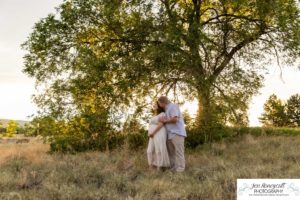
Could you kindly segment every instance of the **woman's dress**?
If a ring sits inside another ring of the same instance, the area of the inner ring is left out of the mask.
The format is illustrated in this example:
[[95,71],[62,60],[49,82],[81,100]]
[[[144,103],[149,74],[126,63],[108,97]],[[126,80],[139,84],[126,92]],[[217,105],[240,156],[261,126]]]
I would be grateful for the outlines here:
[[[164,126],[153,136],[155,137],[150,138],[149,141],[147,151],[148,163],[150,166],[165,167],[169,167],[170,165],[166,142],[167,142],[167,134],[165,126]],[[157,126],[159,122],[159,118],[164,116],[165,114],[164,113],[160,113],[160,114],[151,118],[149,125],[149,132],[152,133],[155,129]]]

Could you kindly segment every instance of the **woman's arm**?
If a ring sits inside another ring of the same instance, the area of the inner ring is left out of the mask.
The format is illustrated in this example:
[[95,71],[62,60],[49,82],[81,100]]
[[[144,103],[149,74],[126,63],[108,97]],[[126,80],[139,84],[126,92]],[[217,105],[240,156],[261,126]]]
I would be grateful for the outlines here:
[[160,122],[159,122],[153,132],[148,134],[148,136],[152,138],[163,126],[164,124]]

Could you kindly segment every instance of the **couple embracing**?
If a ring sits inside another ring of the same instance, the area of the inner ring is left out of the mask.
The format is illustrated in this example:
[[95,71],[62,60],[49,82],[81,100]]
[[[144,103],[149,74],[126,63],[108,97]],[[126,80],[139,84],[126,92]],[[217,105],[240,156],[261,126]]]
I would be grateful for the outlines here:
[[155,168],[169,168],[177,172],[183,172],[185,168],[184,145],[184,140],[186,136],[186,132],[183,117],[178,106],[170,101],[166,96],[161,96],[153,106],[153,108],[155,115],[150,121],[149,128],[148,132],[149,140],[147,151],[148,163],[150,167]]

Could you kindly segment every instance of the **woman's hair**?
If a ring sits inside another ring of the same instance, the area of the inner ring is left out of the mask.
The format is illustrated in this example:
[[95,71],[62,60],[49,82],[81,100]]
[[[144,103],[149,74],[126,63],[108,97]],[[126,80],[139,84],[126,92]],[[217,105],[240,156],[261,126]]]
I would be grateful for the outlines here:
[[154,111],[156,115],[160,115],[159,114],[165,111],[164,110],[161,106],[159,106],[158,100],[156,103],[157,107],[158,108]]
[[168,97],[164,96],[160,96],[162,97],[159,97],[158,102],[166,104],[169,104],[170,103],[170,99],[169,101]]

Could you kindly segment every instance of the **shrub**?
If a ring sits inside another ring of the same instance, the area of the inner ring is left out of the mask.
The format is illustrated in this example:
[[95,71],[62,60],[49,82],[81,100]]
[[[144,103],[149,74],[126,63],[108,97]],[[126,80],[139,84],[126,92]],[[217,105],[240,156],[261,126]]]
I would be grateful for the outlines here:
[[18,125],[15,121],[11,120],[12,121],[9,121],[6,128],[6,132],[5,136],[9,137],[13,137],[17,132]]
[[67,135],[65,136],[61,135],[54,138],[56,139],[51,139],[50,146],[50,151],[53,152],[66,152],[70,153],[81,152],[88,150],[98,150],[102,151],[107,150],[111,150],[121,146],[125,143],[125,136],[118,133],[114,133],[101,139],[85,139],[71,135]]
[[[235,139],[235,138],[249,134],[256,137],[266,135],[270,136],[279,135],[293,136],[300,135],[300,129],[298,128],[289,128],[283,127],[279,128],[275,127],[231,127],[218,126],[214,127],[205,129],[195,129],[197,128],[189,129],[187,131],[187,135],[188,135],[185,141],[187,149],[188,148],[189,148],[193,149],[200,145],[207,143],[211,141],[214,142],[219,141],[225,139]],[[211,140],[208,140],[207,135],[211,135],[212,136]]]
[[205,134],[201,133],[201,130],[200,133],[198,129],[189,129],[191,130],[187,130],[187,136],[185,140],[185,145],[188,149],[189,148],[193,149],[200,145],[204,144],[206,139],[205,138]]
[[50,143],[50,148],[51,152],[70,152],[81,151],[83,148],[79,145],[80,143],[76,138],[68,136],[59,136],[61,137],[56,137],[54,141]]
[[217,141],[222,140],[226,138],[231,137],[238,134],[228,127],[227,127],[217,123],[213,126],[198,128],[194,127],[190,129],[187,129],[187,137],[185,141],[186,144],[185,144],[187,148],[191,148],[193,149],[202,144]]
[[6,132],[6,128],[2,128],[4,127],[0,128],[0,134],[4,134]]
[[251,127],[249,130],[249,134],[250,134],[254,136],[261,136],[266,134],[264,129],[260,127]]
[[243,127],[239,128],[229,128],[235,131],[239,136],[243,135],[248,134],[255,136],[259,136],[266,135],[270,136],[273,135],[282,135],[291,136],[300,135],[300,129],[298,128],[279,127]]
[[147,131],[143,129],[142,129],[137,132],[135,132],[127,134],[127,140],[129,148],[134,150],[139,148],[147,146],[146,145],[148,140]]

